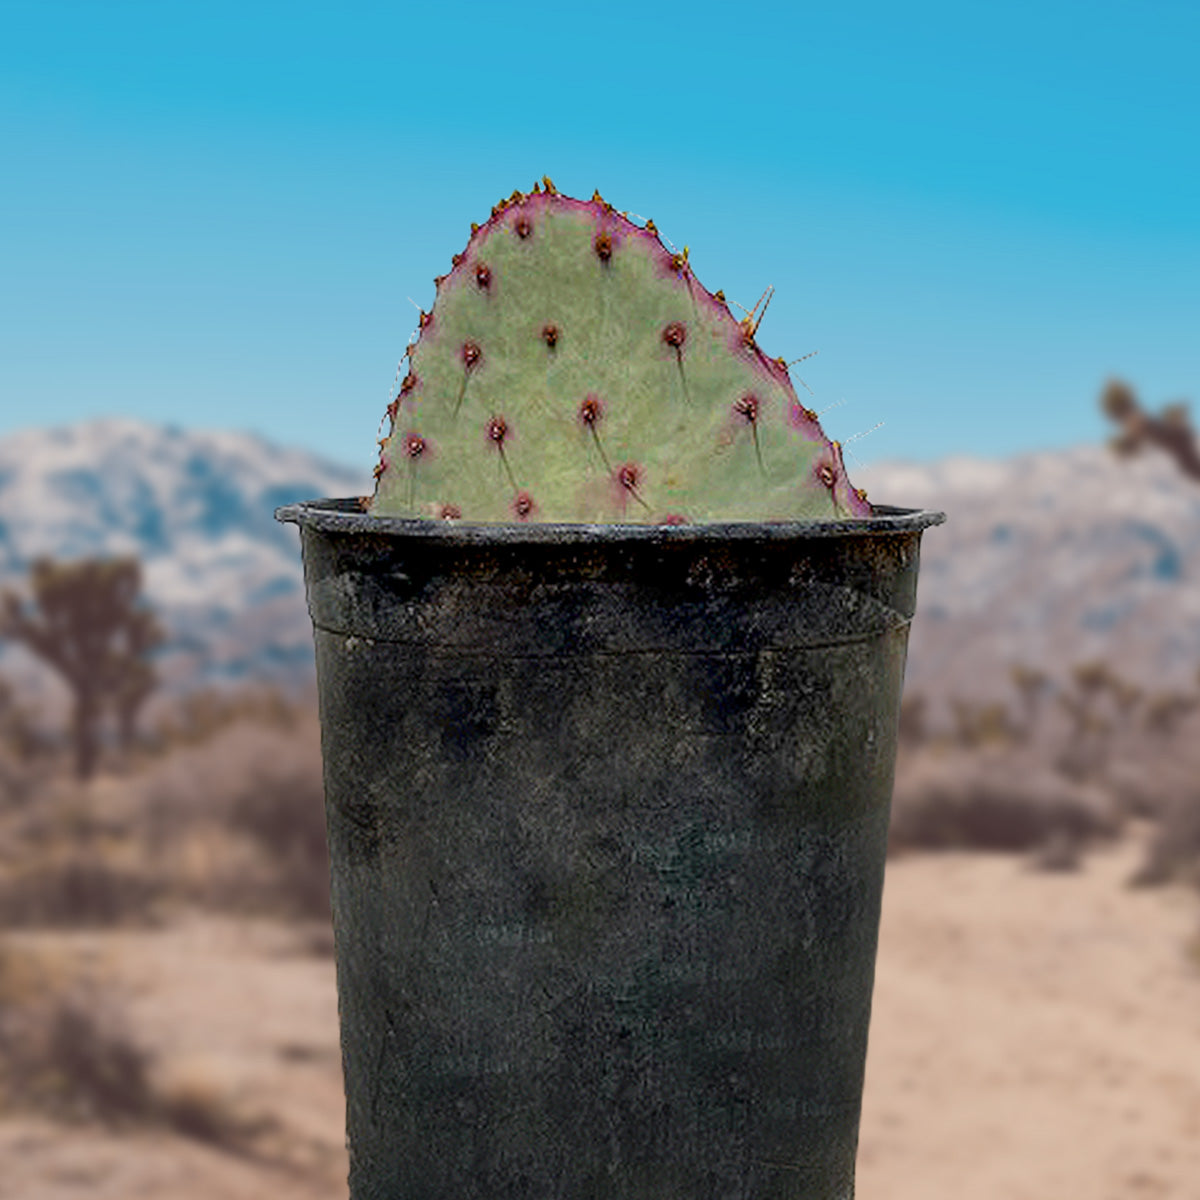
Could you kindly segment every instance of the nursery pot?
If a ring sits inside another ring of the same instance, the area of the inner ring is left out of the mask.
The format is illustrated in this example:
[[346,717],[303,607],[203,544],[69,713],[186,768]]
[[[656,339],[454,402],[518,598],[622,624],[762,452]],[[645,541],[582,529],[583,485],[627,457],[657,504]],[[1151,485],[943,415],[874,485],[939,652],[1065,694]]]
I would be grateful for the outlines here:
[[466,525],[368,517],[349,499],[285,506],[276,516],[299,525],[316,646],[353,1200],[846,1200],[852,1193],[899,707],[909,623],[914,611],[920,534],[943,514],[892,509],[844,522],[676,526]]

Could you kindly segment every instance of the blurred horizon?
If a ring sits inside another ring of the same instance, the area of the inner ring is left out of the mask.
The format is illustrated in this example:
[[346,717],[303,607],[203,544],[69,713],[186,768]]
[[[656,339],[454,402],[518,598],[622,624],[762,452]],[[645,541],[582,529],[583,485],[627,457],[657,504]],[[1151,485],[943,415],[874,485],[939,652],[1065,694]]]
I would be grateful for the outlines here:
[[1199,368],[1200,169],[1189,153],[1200,107],[1189,51],[1200,35],[1200,13],[1182,4],[1015,4],[996,14],[936,3],[814,12],[767,4],[748,22],[701,3],[681,22],[652,9],[625,23],[534,3],[515,12],[472,3],[392,11],[318,4],[162,8],[137,0],[102,5],[0,1],[0,151],[8,167],[0,204],[0,432],[108,415],[255,432],[367,468],[399,358],[438,275],[497,198],[549,172],[561,190],[588,195],[597,187],[618,207],[654,219],[667,238],[688,247],[699,280],[749,308],[769,284],[778,288],[759,337],[769,354],[820,353],[802,367],[828,434],[848,443],[855,463],[974,454],[990,458],[1099,440],[1104,431],[1094,400],[1108,375],[1129,377],[1152,405],[1193,395]]

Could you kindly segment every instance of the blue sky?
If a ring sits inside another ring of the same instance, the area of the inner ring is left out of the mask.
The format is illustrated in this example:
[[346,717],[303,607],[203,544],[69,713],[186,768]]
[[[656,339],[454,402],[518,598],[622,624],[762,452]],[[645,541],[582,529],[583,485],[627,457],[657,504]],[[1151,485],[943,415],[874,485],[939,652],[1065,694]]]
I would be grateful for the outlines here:
[[688,246],[699,279],[749,307],[769,283],[778,289],[758,340],[770,354],[820,353],[804,370],[829,434],[844,440],[884,423],[850,446],[859,460],[1009,453],[1106,437],[1094,398],[1108,373],[1127,376],[1151,404],[1198,394],[1200,354],[1200,6],[1182,3],[1086,3],[592,6],[541,3],[406,5],[0,1],[0,432],[118,413],[194,427],[248,428],[368,469],[398,359],[438,275],[498,198],[549,173],[564,192],[604,195]]

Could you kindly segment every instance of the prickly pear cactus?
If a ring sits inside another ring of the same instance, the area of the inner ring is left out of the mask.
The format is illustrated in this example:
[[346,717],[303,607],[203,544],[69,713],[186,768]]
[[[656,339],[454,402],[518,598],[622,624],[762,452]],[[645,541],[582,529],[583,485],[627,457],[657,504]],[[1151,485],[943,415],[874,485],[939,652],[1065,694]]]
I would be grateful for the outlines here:
[[769,358],[755,343],[759,311],[737,320],[720,291],[712,295],[694,278],[686,255],[665,247],[652,221],[639,226],[596,195],[587,202],[560,195],[549,182],[500,202],[439,280],[432,312],[421,314],[419,337],[407,350],[407,371],[387,412],[392,428],[381,444],[372,514],[486,522],[662,523],[820,519],[870,515],[871,506],[846,478],[840,446],[824,437],[815,414],[800,401],[783,360]]

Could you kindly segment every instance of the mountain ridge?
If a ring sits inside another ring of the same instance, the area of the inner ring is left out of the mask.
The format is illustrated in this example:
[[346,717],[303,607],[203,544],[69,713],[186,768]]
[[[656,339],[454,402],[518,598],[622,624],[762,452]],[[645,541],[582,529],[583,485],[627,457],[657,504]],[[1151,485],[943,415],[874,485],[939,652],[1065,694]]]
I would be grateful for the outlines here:
[[[1119,461],[1104,447],[1083,446],[994,459],[958,455],[928,463],[884,462],[856,470],[855,477],[878,503],[946,510],[949,521],[923,535],[918,611],[912,629],[907,685],[932,694],[983,697],[1006,691],[1009,668],[1020,661],[1062,676],[1077,662],[1100,657],[1135,682],[1159,688],[1192,684],[1200,657],[1200,589],[1188,585],[1200,575],[1200,491],[1160,455]],[[306,685],[313,675],[311,630],[304,598],[297,530],[273,520],[277,505],[316,497],[367,494],[371,489],[370,473],[253,434],[222,430],[194,431],[127,418],[107,418],[53,429],[35,427],[0,437],[0,586],[21,588],[33,558],[134,554],[143,562],[145,595],[170,632],[159,663],[168,687],[253,680]],[[6,671],[22,654],[8,646],[0,652]]]
[[[144,595],[166,625],[169,636],[159,656],[159,670],[169,688],[260,679],[286,686],[304,685],[312,674],[312,641],[304,597],[297,530],[273,520],[278,505],[316,496],[361,494],[369,490],[371,476],[305,451],[281,446],[255,434],[219,430],[193,431],[126,418],[104,418],[64,427],[27,429],[0,438],[0,586],[21,585],[32,561],[43,554],[59,559],[134,554],[142,561]],[[9,648],[22,677],[29,678],[28,663]]]
[[1157,690],[1193,686],[1200,657],[1200,589],[1190,585],[1200,576],[1200,487],[1182,477],[1166,456],[1151,454],[1121,460],[1104,446],[1084,446],[991,460],[956,456],[929,464],[881,463],[860,472],[871,495],[902,495],[908,505],[946,509],[948,522],[924,535],[917,615],[910,644],[908,687],[967,698],[993,697],[1008,689],[1008,669],[1019,663],[1061,678],[1077,663],[1099,659],[1140,686]]

